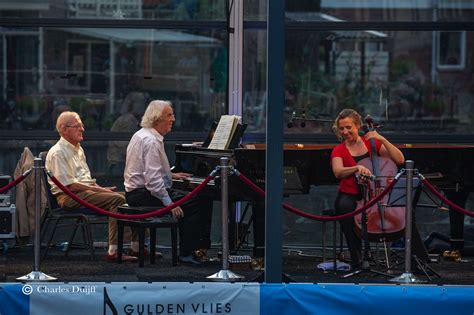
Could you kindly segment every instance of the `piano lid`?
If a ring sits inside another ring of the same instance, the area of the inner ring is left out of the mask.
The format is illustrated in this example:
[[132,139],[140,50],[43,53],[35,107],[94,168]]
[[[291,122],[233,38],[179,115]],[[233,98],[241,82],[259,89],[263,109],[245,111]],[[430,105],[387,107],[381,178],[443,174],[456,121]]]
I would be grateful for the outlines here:
[[[474,190],[474,149],[474,145],[468,144],[446,144],[424,143],[418,143],[416,144],[395,144],[404,154],[406,160],[411,160],[415,161],[415,167],[421,174],[430,173],[441,173],[443,178],[443,187],[461,184],[465,189]],[[311,144],[285,143],[283,147],[286,156],[288,156],[288,160],[297,159],[309,159],[312,164],[309,167],[311,174],[309,178],[309,184],[318,185],[336,183],[330,167],[330,155],[332,150],[337,144]],[[255,155],[261,155],[258,159],[265,159],[265,154],[260,154],[256,152],[265,152],[266,148],[266,143],[260,143],[256,144],[245,144],[242,149],[237,149],[236,152],[241,150],[246,151],[255,151]],[[251,154],[244,154],[248,160],[255,159]],[[301,152],[309,152],[307,157]]]

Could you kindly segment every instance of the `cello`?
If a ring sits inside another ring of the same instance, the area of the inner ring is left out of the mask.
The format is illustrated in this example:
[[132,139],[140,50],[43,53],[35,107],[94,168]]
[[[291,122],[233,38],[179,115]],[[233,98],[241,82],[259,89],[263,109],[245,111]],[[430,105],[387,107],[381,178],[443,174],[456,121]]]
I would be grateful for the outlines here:
[[[356,233],[360,236],[364,236],[365,232],[367,233],[367,241],[376,242],[394,241],[402,237],[404,233],[406,222],[405,216],[406,208],[402,206],[389,206],[389,194],[387,194],[375,205],[365,210],[365,219],[363,213],[359,214],[354,217]],[[378,156],[376,149],[376,144],[374,139],[370,139],[371,150],[370,151],[370,156],[359,161],[358,164],[362,165],[369,169],[375,176],[375,180],[362,179],[362,184],[366,187],[364,199],[358,201],[357,208],[362,207],[365,203],[379,194],[387,186],[397,173],[398,169],[396,165],[391,159]],[[367,132],[375,130],[376,126],[369,115],[365,119]],[[366,224],[365,231],[363,230],[363,224]]]

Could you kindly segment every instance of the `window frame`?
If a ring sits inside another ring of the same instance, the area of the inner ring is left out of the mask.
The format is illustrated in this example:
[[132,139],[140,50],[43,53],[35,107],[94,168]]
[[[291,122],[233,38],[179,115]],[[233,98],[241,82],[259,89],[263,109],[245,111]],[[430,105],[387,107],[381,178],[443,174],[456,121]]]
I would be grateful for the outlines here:
[[[447,30],[445,31],[438,31],[436,34],[436,62],[438,70],[464,70],[466,66],[466,30]],[[460,54],[460,62],[454,65],[448,64],[440,64],[441,55],[440,57],[441,51],[441,33],[461,33],[460,42],[460,48],[459,46]]]

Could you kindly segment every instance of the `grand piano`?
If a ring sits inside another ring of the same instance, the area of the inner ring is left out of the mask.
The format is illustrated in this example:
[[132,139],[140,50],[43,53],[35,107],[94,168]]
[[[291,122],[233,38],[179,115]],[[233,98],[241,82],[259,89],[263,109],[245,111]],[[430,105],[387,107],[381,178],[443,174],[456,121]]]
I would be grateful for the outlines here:
[[[407,159],[414,160],[416,169],[423,174],[439,174],[436,184],[441,189],[445,191],[449,199],[461,206],[465,206],[466,201],[470,192],[474,191],[474,145],[397,144]],[[174,171],[193,173],[193,180],[184,182],[175,182],[174,187],[186,190],[190,190],[202,181],[220,162],[220,157],[225,156],[229,158],[231,164],[243,174],[265,190],[265,158],[266,148],[265,144],[246,144],[233,150],[217,151],[200,147],[177,145],[175,150],[176,158]],[[336,185],[338,180],[333,176],[330,164],[330,157],[331,151],[335,144],[284,144],[284,154],[283,195],[287,195],[309,193],[310,185]],[[246,201],[252,206],[253,214],[254,244],[254,256],[263,256],[264,248],[264,199],[255,193],[247,187],[236,177],[232,175],[229,179],[229,201]],[[463,245],[463,222],[464,216],[454,211],[450,211],[452,247],[461,249]],[[203,191],[216,201],[220,199],[219,180],[217,179]]]

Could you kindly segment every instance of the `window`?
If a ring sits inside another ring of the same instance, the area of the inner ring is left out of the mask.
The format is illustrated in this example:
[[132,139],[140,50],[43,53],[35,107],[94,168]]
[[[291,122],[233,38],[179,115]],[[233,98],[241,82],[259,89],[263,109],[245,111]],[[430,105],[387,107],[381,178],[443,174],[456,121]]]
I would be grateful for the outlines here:
[[438,48],[437,46],[438,68],[441,69],[463,69],[465,66],[465,55],[466,35],[465,31],[443,31],[438,33]]
[[69,88],[84,89],[89,88],[88,72],[89,66],[89,52],[87,43],[68,42],[68,54],[67,52],[68,58],[68,86]]

